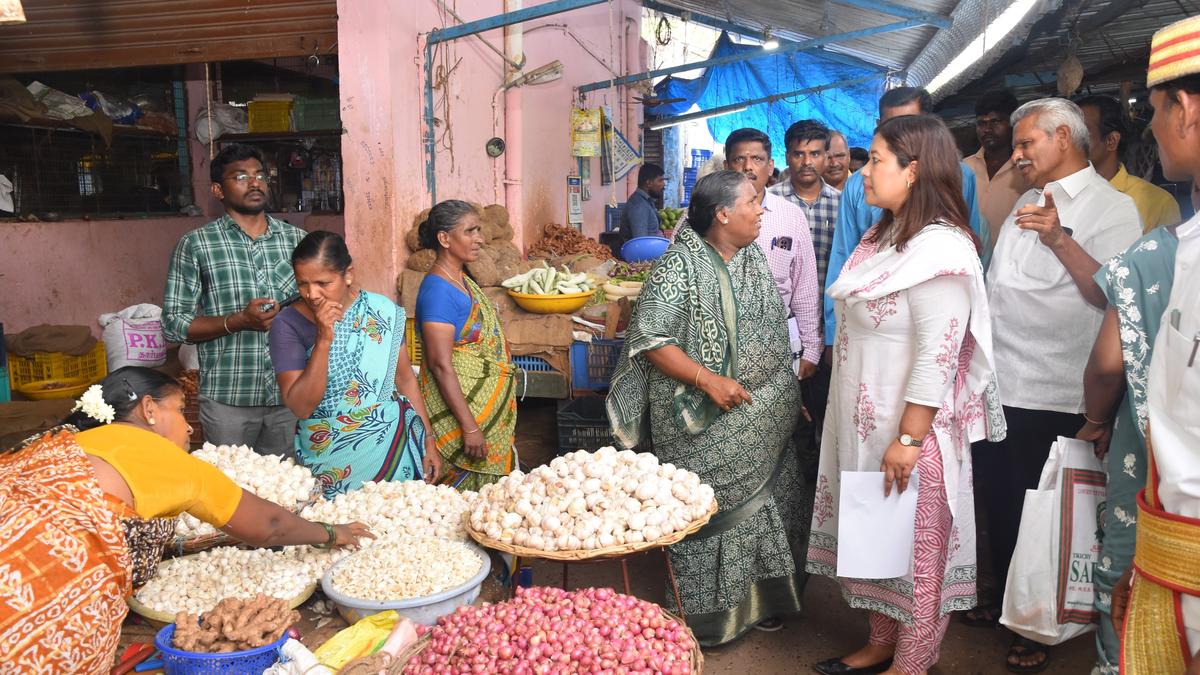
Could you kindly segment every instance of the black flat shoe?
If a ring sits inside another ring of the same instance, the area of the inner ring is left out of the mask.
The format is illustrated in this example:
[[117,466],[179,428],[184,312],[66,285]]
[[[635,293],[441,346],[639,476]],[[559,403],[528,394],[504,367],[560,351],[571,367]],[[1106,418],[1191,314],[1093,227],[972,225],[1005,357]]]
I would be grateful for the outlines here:
[[889,658],[882,662],[869,666],[854,668],[842,662],[840,656],[817,663],[812,667],[815,671],[824,675],[870,675],[882,673],[892,667],[893,659]]

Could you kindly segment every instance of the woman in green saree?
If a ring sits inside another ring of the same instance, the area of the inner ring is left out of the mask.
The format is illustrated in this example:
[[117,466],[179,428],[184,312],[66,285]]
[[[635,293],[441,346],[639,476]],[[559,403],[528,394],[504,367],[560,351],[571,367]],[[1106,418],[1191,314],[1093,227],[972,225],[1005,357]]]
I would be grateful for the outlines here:
[[416,313],[424,344],[420,387],[430,414],[434,442],[447,466],[441,482],[463,490],[475,491],[511,472],[515,464],[514,442],[516,413],[514,370],[495,307],[465,271],[466,264],[477,260],[483,243],[478,215],[469,203],[449,199],[434,206],[418,230],[423,247],[437,251],[436,262],[423,281],[418,294]]
[[[606,402],[615,440],[626,449],[650,443],[659,459],[695,472],[716,491],[719,511],[705,528],[669,549],[688,623],[704,647],[733,641],[755,626],[776,630],[779,617],[800,612],[811,503],[800,473],[792,433],[800,403],[799,383],[792,372],[786,313],[764,255],[755,243],[763,210],[751,182],[738,172],[718,171],[703,178],[694,189],[686,227],[680,227],[671,246],[656,263],[638,301]],[[675,598],[669,588],[669,607]]]

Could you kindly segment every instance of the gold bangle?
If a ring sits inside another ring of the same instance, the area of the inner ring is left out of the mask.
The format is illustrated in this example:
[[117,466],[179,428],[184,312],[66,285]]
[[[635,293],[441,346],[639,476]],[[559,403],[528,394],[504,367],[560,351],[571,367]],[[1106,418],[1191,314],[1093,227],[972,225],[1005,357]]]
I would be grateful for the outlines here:
[[701,373],[705,370],[705,367],[701,364],[696,372],[694,380],[694,388],[699,388],[699,381]]
[[476,428],[469,430],[464,430],[463,433],[464,435],[468,433],[472,433],[480,431],[480,427],[476,427]]
[[1102,426],[1109,423],[1107,421],[1098,421],[1091,418],[1085,413],[1081,414],[1087,422],[1098,426]]
[[233,333],[228,326],[228,320],[229,316],[224,314],[223,319],[223,325],[226,331],[227,331],[227,335],[232,335]]

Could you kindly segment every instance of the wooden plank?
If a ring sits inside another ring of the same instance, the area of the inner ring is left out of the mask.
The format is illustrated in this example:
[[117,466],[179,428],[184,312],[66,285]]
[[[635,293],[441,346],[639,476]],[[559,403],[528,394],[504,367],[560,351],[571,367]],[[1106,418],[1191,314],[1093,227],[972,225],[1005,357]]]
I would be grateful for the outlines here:
[[192,0],[188,2],[163,2],[159,0],[82,0],[71,2],[44,0],[24,0],[28,23],[11,26],[0,26],[0,73],[10,73],[128,67],[310,55],[315,49],[327,54],[337,41],[337,0],[257,0],[251,4],[241,0]]

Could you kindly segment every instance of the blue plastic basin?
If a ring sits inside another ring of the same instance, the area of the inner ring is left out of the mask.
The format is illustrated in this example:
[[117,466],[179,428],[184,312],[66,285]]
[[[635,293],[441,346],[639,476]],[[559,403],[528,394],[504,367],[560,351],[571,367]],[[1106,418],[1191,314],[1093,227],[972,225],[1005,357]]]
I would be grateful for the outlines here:
[[667,238],[656,236],[633,237],[621,247],[621,258],[628,262],[642,262],[656,259],[662,255],[671,243]]

